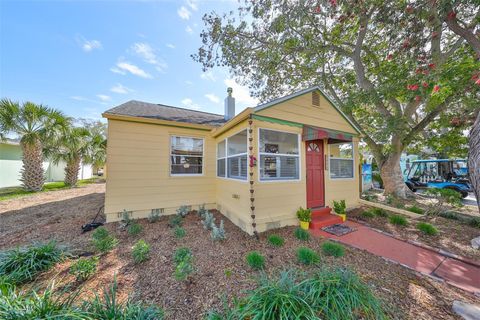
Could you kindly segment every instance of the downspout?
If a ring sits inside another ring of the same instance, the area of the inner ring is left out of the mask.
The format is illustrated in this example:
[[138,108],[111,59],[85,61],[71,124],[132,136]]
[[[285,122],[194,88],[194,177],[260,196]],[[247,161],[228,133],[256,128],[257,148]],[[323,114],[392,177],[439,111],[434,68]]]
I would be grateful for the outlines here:
[[257,160],[254,154],[253,146],[252,141],[253,143],[253,117],[250,113],[248,123],[248,132],[249,136],[248,140],[249,150],[249,173],[250,195],[250,200],[251,204],[250,208],[251,212],[251,224],[253,232],[257,240],[259,240],[259,236],[256,229],[255,212],[255,207],[254,203],[255,199],[254,192],[254,171],[256,166]]

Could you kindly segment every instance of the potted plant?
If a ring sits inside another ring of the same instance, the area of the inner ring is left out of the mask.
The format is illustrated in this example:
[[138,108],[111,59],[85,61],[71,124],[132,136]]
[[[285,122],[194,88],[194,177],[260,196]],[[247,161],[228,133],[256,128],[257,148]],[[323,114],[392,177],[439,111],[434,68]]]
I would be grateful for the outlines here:
[[341,200],[339,201],[333,201],[334,212],[341,217],[344,222],[346,219],[346,204],[345,200]]
[[311,210],[309,209],[303,209],[301,206],[297,211],[297,218],[299,219],[300,223],[300,227],[305,230],[308,230],[309,228],[309,224],[311,220]]

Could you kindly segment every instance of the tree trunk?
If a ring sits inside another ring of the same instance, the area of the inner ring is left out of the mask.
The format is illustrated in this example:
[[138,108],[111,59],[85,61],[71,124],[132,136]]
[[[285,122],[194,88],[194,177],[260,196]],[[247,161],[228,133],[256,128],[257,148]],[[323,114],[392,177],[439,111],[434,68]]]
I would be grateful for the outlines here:
[[407,197],[407,187],[404,180],[400,165],[401,152],[392,152],[380,166],[380,174],[382,178],[384,186],[384,190],[385,194],[390,194],[396,197],[404,199]]
[[469,148],[468,161],[469,175],[470,181],[476,197],[478,206],[480,212],[480,111],[477,116],[476,120],[471,130],[469,140]]
[[22,160],[23,164],[21,174],[21,180],[23,184],[23,188],[27,191],[40,191],[42,188],[45,180],[44,175],[43,164],[43,160],[42,145],[40,141],[36,141],[32,144],[21,143],[22,153],[23,153]]
[[78,180],[78,175],[80,168],[80,159],[76,159],[72,161],[71,161],[66,164],[65,171],[65,175],[64,182],[66,186],[72,187],[76,185]]

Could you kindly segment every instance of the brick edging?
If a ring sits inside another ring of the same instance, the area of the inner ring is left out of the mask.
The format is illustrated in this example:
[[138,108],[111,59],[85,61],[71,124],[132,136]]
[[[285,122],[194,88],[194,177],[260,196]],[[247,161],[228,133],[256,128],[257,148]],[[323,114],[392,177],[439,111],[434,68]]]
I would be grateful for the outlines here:
[[401,241],[405,242],[430,251],[434,252],[443,256],[449,258],[460,261],[473,266],[480,268],[480,262],[475,261],[471,259],[449,252],[445,250],[433,247],[420,242],[403,238],[373,227],[371,225],[364,221],[356,219],[352,219],[350,220],[365,226],[375,231],[395,239]]

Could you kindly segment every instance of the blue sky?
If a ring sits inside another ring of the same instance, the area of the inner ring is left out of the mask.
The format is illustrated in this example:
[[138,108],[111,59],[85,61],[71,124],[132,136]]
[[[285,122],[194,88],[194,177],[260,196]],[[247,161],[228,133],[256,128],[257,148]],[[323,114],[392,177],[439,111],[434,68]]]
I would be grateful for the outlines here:
[[230,1],[196,1],[192,0],[164,1],[34,1],[0,0],[0,97],[23,101],[27,100],[57,108],[74,117],[101,118],[101,112],[131,99],[165,104],[223,114],[223,103],[227,86],[232,86],[237,102],[237,113],[247,106],[253,106],[256,102],[244,87],[237,85],[225,69],[217,68],[207,73],[202,72],[201,65],[193,61],[189,55],[196,52],[201,43],[199,35],[203,27],[202,15],[213,10],[224,13],[235,9],[238,3]]

